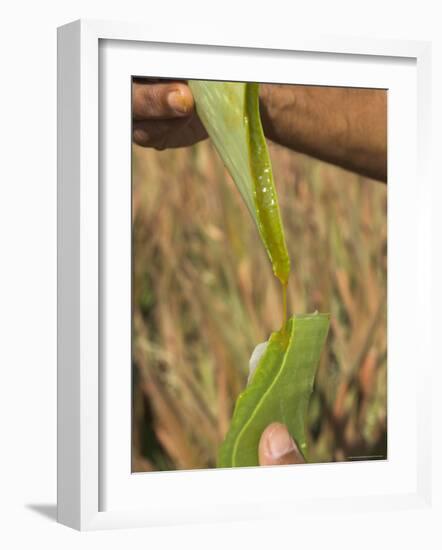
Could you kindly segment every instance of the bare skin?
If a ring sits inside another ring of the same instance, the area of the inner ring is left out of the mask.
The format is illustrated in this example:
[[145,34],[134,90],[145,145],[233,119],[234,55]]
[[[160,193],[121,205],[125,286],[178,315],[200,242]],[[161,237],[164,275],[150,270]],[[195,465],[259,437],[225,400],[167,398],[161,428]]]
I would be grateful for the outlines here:
[[[267,138],[291,149],[334,164],[368,177],[386,182],[387,178],[387,94],[385,90],[288,85],[262,84],[260,88],[260,103],[263,126]],[[206,138],[207,134],[196,113],[191,91],[184,81],[140,79],[133,83],[133,141],[139,145],[159,149],[187,146]]]
[[[368,177],[386,182],[387,178],[387,95],[385,90],[261,84],[260,89],[260,107],[263,126],[266,137],[275,142],[291,149],[334,164]],[[185,81],[171,81],[155,79],[139,79],[133,82],[132,94],[133,104],[133,141],[139,145],[160,150],[192,145],[206,138],[207,134],[196,113],[192,94]],[[261,466],[305,463],[303,458],[285,425],[273,422],[264,431],[260,440],[258,452]]]
[[260,439],[258,453],[260,466],[299,464],[306,462],[298,449],[296,444],[290,435],[285,425],[276,422],[269,425],[264,431]]
[[132,91],[133,121],[133,141],[139,145],[146,147],[152,147],[159,150],[193,145],[197,142],[207,138],[207,134],[195,111],[193,96],[188,86],[182,81],[143,80],[133,82]]

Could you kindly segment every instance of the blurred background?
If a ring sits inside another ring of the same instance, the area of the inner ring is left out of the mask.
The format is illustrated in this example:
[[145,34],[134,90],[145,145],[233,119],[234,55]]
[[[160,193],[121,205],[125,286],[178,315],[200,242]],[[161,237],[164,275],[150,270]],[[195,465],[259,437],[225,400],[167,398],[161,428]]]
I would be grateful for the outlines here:
[[[245,386],[250,355],[257,343],[267,340],[271,332],[281,327],[281,292],[251,217],[209,139],[192,147],[158,152],[133,145],[133,403],[132,468],[134,472],[215,467],[217,450],[229,426],[235,400]],[[291,151],[268,142],[293,271],[288,287],[289,313],[331,312],[331,328],[318,370],[308,416],[309,455],[312,463],[387,457],[387,328],[386,324],[387,208],[387,186]]]

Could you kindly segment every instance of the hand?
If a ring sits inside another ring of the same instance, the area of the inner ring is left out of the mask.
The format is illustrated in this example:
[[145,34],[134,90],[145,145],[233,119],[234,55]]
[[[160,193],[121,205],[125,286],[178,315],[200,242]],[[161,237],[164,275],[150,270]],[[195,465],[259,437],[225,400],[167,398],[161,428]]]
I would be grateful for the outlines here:
[[194,100],[191,92],[185,81],[150,79],[134,79],[132,86],[133,141],[141,146],[154,148],[160,150],[192,145],[208,136],[194,108]]
[[304,459],[292,437],[290,435],[285,425],[276,422],[269,425],[263,432],[260,440],[258,452],[259,456],[259,462],[260,466],[297,464],[305,463]]
[[[266,137],[291,149],[337,165],[375,179],[387,181],[387,93],[383,90],[315,86],[273,85],[263,84],[260,88],[260,107],[263,126]],[[187,146],[206,138],[207,134],[194,108],[194,101],[190,89],[184,80],[153,79],[139,78],[133,81],[133,141],[139,145],[159,149]]]

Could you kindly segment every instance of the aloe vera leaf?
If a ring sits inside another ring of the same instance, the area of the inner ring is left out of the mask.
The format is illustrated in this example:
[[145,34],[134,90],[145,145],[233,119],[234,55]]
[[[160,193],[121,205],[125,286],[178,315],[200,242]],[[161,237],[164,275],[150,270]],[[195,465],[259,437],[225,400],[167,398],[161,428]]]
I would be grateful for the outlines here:
[[305,458],[308,459],[305,426],[307,410],[316,371],[320,356],[329,329],[329,314],[315,314],[294,316],[287,321],[286,329],[272,334],[267,347],[257,366],[249,384],[237,399],[230,428],[220,449],[218,459],[218,467],[258,466],[258,448],[260,437],[267,426],[274,421],[285,424]]
[[251,84],[208,81],[189,81],[195,99],[197,112],[240,192],[258,228],[262,240],[271,262],[274,273],[282,282],[284,303],[284,321],[282,330],[272,334],[265,352],[262,356],[247,388],[238,398],[230,428],[220,450],[218,461],[219,467],[243,466],[258,466],[258,447],[261,434],[270,423],[277,421],[285,423],[303,455],[307,456],[307,446],[305,432],[305,419],[319,357],[328,331],[330,317],[326,314],[293,316],[286,324],[286,289],[290,268],[290,262],[287,250],[268,150],[262,128],[259,111],[259,84]]
[[209,81],[188,81],[194,97],[197,112],[224,163],[232,177],[244,200],[257,226],[260,235],[271,262],[274,274],[280,279],[284,286],[287,282],[290,270],[290,262],[286,244],[268,150],[262,127],[259,111],[259,85],[255,83],[240,83]]

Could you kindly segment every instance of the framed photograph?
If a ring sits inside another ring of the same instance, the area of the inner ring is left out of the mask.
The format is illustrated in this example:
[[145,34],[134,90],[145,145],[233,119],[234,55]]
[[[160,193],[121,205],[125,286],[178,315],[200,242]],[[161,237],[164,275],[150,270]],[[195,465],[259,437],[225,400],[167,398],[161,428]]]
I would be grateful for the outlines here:
[[282,38],[279,43],[196,43],[184,35],[158,36],[140,25],[78,20],[58,30],[58,520],[80,530],[280,517],[324,511],[388,510],[429,506],[431,493],[428,383],[432,361],[428,340],[431,330],[429,227],[427,213],[432,201],[426,159],[429,136],[430,47],[429,43],[348,38]]

